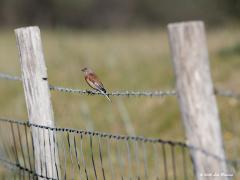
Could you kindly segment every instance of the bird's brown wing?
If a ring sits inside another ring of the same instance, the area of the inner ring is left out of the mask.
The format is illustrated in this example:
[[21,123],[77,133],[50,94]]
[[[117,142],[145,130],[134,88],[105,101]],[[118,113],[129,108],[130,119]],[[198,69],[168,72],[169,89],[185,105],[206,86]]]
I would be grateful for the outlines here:
[[90,73],[86,76],[85,77],[86,82],[90,85],[89,86],[96,90],[99,90],[104,92],[105,94],[106,92],[106,91],[102,83],[94,73]]

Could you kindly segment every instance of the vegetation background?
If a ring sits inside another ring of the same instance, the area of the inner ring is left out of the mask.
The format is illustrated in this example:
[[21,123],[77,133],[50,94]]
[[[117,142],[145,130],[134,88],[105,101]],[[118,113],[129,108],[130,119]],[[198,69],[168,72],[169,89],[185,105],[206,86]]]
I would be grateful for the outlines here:
[[[188,0],[130,0],[67,0],[0,0],[0,71],[20,76],[20,68],[14,33],[14,28],[33,25],[38,25],[41,29],[45,57],[47,65],[50,84],[77,88],[88,89],[80,69],[86,66],[91,67],[99,76],[109,91],[122,90],[165,90],[174,89],[175,81],[167,37],[166,24],[172,22],[194,20],[204,20],[206,24],[210,61],[214,85],[219,88],[240,92],[240,8],[240,2],[236,0],[204,0],[200,1]],[[176,97],[157,98],[139,97],[112,97],[113,103],[109,103],[105,98],[96,96],[84,96],[52,92],[52,98],[56,124],[59,127],[72,127],[82,129],[89,129],[120,134],[133,134],[166,139],[184,141],[184,131]],[[230,159],[239,158],[240,146],[239,140],[240,134],[240,102],[230,98],[218,97],[218,102],[225,148]],[[22,84],[17,82],[0,81],[0,116],[21,119],[27,119],[26,109]],[[5,170],[0,168],[0,177],[5,177]]]

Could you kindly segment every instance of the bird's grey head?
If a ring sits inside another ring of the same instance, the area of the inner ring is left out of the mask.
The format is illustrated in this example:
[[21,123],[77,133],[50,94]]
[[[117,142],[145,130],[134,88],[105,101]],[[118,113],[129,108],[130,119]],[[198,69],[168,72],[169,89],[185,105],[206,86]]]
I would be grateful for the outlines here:
[[80,70],[85,74],[91,73],[93,71],[86,67]]
[[86,68],[84,68],[80,70],[84,72],[88,70],[89,69],[85,67]]

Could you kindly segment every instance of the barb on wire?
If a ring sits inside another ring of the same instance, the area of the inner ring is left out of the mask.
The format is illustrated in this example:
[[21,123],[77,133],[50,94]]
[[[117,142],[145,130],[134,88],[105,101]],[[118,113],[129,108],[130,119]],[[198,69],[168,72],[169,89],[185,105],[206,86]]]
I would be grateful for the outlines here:
[[[133,96],[137,97],[138,96],[146,96],[151,97],[156,96],[160,97],[167,96],[176,96],[176,91],[174,90],[168,90],[164,91],[122,91],[108,92],[107,95],[112,96],[124,96],[128,97]],[[103,96],[103,94],[97,91],[93,90],[85,90],[74,88],[70,88],[57,86],[49,85],[49,89],[53,91],[63,92],[68,93],[78,94],[85,95],[99,95]],[[215,87],[214,91],[217,96],[221,96],[231,98],[233,98],[237,100],[240,100],[240,94],[235,93],[229,90],[224,90],[216,89]],[[21,77],[17,76],[13,76],[5,73],[0,73],[0,79],[3,79],[17,81],[21,81]]]

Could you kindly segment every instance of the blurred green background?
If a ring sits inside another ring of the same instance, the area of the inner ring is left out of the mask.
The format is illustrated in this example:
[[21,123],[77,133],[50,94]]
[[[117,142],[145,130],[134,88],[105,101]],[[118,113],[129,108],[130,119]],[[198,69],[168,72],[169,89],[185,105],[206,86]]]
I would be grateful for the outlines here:
[[220,25],[229,21],[237,21],[240,17],[240,2],[237,0],[203,0],[199,1],[193,0],[183,0],[179,1],[175,0],[120,0],[67,0],[1,0],[0,13],[0,25],[16,26],[15,25],[19,26],[33,24],[42,25],[53,28],[60,27],[90,28],[132,27],[140,25],[160,26],[158,24],[164,24],[173,21],[178,21],[196,19],[200,19],[214,25]]
[[[193,20],[204,20],[206,24],[210,62],[214,86],[240,93],[240,2],[236,0],[225,1],[221,0],[204,1],[185,0],[181,1],[173,0],[168,1],[160,0],[122,0],[48,0],[37,1],[27,0],[0,0],[0,72],[16,75],[20,75],[20,67],[13,29],[18,27],[34,25],[40,26],[49,79],[50,84],[75,88],[88,89],[80,69],[87,66],[93,69],[101,79],[109,91],[124,90],[170,90],[175,88],[175,82],[169,49],[166,26],[170,22]],[[85,96],[74,94],[67,94],[56,92],[51,92],[56,125],[60,127],[69,127],[102,131],[120,134],[132,134],[176,140],[184,141],[184,131],[176,97],[157,98],[141,97],[112,97],[113,103],[109,103],[103,96]],[[239,142],[240,132],[240,102],[232,98],[217,97],[224,141],[228,158],[233,159],[239,158],[240,146]],[[0,80],[0,117],[7,117],[19,119],[27,119],[26,109],[23,90],[21,82],[12,82]]]

